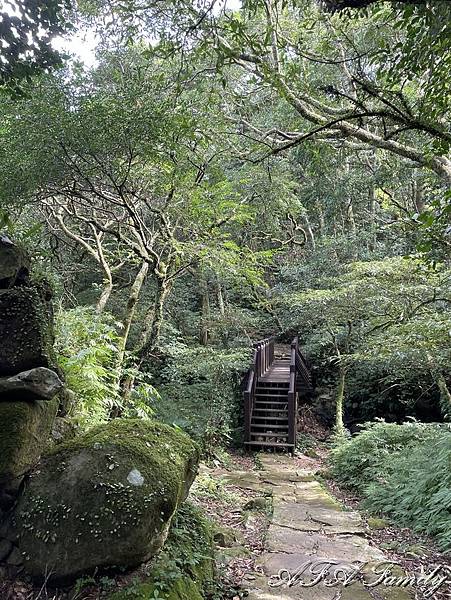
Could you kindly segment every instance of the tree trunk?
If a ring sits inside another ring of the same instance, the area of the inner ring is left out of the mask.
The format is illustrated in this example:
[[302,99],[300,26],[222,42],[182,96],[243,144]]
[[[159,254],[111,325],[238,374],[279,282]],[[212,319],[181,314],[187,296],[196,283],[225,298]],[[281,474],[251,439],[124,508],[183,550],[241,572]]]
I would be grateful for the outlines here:
[[440,368],[436,365],[431,354],[428,351],[427,355],[427,359],[429,366],[430,372],[438,388],[440,395],[440,407],[443,415],[446,420],[451,420],[451,393],[447,385],[445,378],[442,373]]
[[370,235],[369,250],[374,251],[376,247],[377,238],[376,237],[376,210],[377,204],[376,193],[376,189],[374,183],[371,186],[369,194],[369,202],[370,224],[370,229],[371,227]]
[[97,313],[100,314],[103,312],[113,290],[113,283],[111,273],[107,274],[107,279],[97,303],[96,308]]
[[223,293],[221,284],[219,280],[217,280],[216,285],[216,295],[219,312],[222,318],[225,316],[225,305]]
[[343,418],[343,411],[345,385],[346,371],[344,366],[340,364],[339,371],[339,377],[336,395],[336,411],[335,434],[339,437],[343,437],[345,430]]
[[324,214],[320,203],[318,201],[317,206],[318,215],[320,238],[324,237],[326,228]]
[[423,187],[421,181],[414,180],[412,184],[413,190],[413,200],[415,211],[418,213],[422,213],[424,209],[425,205],[424,195],[423,191]]
[[316,248],[316,243],[314,233],[312,229],[310,221],[307,213],[305,213],[305,216],[306,228],[312,247],[313,250],[317,249]]
[[[170,292],[171,286],[167,281],[160,278],[156,278],[157,287],[155,295],[155,300],[151,308],[147,312],[145,320],[148,324],[144,329],[140,346],[136,351],[135,369],[139,369],[145,359],[151,355],[159,341],[165,302]],[[134,385],[135,376],[131,374],[121,380],[121,395],[124,405],[128,402]]]
[[136,276],[130,291],[127,303],[124,317],[123,332],[120,341],[117,365],[120,373],[124,360],[125,352],[130,331],[134,319],[136,308],[143,285],[147,275],[149,266],[147,262],[143,262]]
[[437,385],[439,389],[440,395],[440,403],[443,416],[446,420],[451,421],[451,393],[447,385],[445,378],[441,372],[437,372],[435,379]]
[[159,341],[164,312],[164,306],[171,289],[171,285],[167,280],[157,276],[156,281],[156,288],[155,297],[152,309],[148,311],[147,316],[150,316],[150,321],[144,332],[142,345],[139,353],[142,361],[145,355],[150,356],[155,349]]
[[200,338],[201,344],[205,346],[208,345],[209,335],[210,309],[210,302],[209,297],[208,284],[206,280],[202,280],[201,286],[202,290],[202,308],[201,325]]

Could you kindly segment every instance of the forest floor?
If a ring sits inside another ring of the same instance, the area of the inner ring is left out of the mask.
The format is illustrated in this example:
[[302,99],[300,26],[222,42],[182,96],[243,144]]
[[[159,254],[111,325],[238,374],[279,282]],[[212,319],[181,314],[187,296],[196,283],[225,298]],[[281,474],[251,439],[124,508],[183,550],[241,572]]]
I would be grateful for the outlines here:
[[[192,496],[227,533],[217,535],[219,565],[222,571],[224,598],[256,600],[406,600],[411,598],[441,600],[451,597],[449,584],[442,584],[436,592],[433,588],[440,582],[439,578],[450,573],[451,559],[438,552],[431,540],[417,536],[412,531],[395,527],[384,520],[372,518],[358,511],[358,501],[322,478],[324,451],[315,458],[301,455],[294,457],[285,454],[259,453],[252,458],[232,455],[228,466],[203,466]],[[362,563],[362,576],[344,587],[343,578],[352,574],[350,565]],[[217,491],[208,498],[208,481],[214,482]],[[418,579],[423,574],[433,574],[428,582],[421,585]],[[411,586],[397,585],[407,577],[411,578]],[[373,588],[363,584],[379,580]],[[300,584],[311,583],[317,578],[317,583],[308,587]],[[291,585],[287,585],[286,578],[291,578]]]
[[[223,454],[208,464],[202,464],[198,476],[191,489],[189,500],[202,508],[215,524],[214,533],[221,587],[211,596],[211,600],[302,600],[446,600],[451,598],[450,586],[442,585],[434,594],[430,593],[437,577],[425,587],[415,586],[411,589],[384,585],[366,589],[360,580],[346,587],[340,583],[329,588],[322,579],[310,587],[301,587],[300,582],[312,582],[316,576],[308,569],[315,569],[318,576],[328,562],[336,561],[343,565],[355,561],[367,562],[370,569],[379,561],[391,561],[398,566],[392,570],[394,576],[429,574],[439,567],[438,576],[451,572],[451,556],[440,554],[431,538],[419,536],[408,529],[396,527],[385,520],[374,518],[359,510],[359,500],[324,478],[327,449],[320,447],[292,457],[286,454],[264,453],[245,455],[233,452]],[[99,600],[108,597],[108,590],[123,586],[131,579],[140,577],[141,569],[133,573],[105,579],[109,585],[106,590],[104,581],[85,580],[87,585],[77,593],[35,588],[28,582],[18,579],[0,584],[0,600]],[[285,580],[290,574],[293,585],[287,586]],[[339,571],[336,576],[343,578],[346,571]],[[334,574],[332,567],[327,578],[332,579]],[[307,564],[301,573],[300,567]]]

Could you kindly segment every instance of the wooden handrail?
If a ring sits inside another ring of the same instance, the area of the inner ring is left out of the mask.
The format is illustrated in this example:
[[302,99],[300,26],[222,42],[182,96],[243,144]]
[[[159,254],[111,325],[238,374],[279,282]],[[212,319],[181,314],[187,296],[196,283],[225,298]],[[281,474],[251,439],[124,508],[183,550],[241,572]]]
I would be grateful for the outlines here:
[[290,377],[288,395],[288,443],[294,446],[296,445],[297,423],[297,373],[296,362],[298,351],[298,339],[296,336],[291,344],[290,359]]
[[[287,445],[293,449],[296,445],[297,429],[298,393],[311,389],[310,375],[307,363],[299,347],[299,340],[296,336],[291,343],[289,359],[289,377],[287,377],[286,366],[286,360],[281,360],[274,372],[276,376],[262,379],[271,391],[272,384],[276,383],[275,389],[279,390],[277,394],[282,390],[286,390],[286,384],[288,381],[287,399],[288,403],[288,428],[286,438]],[[245,442],[252,444],[258,444],[252,440],[253,435],[258,439],[259,433],[258,427],[264,428],[260,420],[263,418],[260,414],[263,409],[259,406],[255,424],[253,421],[253,415],[255,407],[257,385],[270,368],[274,361],[274,354],[275,338],[271,337],[253,343],[253,355],[246,382],[243,387],[245,422]],[[268,394],[263,394],[264,398],[261,405],[264,405]],[[273,431],[269,431],[272,437],[277,437]],[[278,442],[269,445],[285,445]]]
[[253,344],[254,350],[252,363],[249,369],[247,385],[243,395],[244,395],[245,438],[246,440],[250,440],[250,433],[252,414],[254,409],[255,397],[255,390],[258,379],[269,369],[274,359],[274,346],[275,338],[271,337],[266,339],[258,341]]
[[296,368],[298,373],[299,379],[308,387],[306,388],[311,388],[311,377],[309,368],[308,368],[306,360],[298,346],[297,350],[296,359]]

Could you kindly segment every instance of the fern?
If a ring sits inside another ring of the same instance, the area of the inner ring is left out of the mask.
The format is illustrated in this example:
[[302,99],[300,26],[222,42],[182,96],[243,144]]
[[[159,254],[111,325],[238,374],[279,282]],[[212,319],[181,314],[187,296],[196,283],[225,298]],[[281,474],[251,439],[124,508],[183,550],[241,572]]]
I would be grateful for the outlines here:
[[434,536],[443,550],[451,550],[451,428],[446,425],[427,424],[412,422],[401,425],[382,422],[366,425],[362,433],[332,451],[330,459],[331,463],[331,472],[337,481],[360,493],[364,499],[364,506],[373,512],[388,514],[397,523]]

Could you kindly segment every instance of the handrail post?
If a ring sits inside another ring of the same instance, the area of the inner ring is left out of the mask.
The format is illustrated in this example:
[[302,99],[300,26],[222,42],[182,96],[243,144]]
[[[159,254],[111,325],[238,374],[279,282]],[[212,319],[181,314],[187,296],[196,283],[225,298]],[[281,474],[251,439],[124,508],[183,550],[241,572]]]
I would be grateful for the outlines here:
[[297,415],[296,388],[296,359],[298,344],[298,339],[297,337],[291,342],[290,363],[290,380],[288,396],[288,443],[295,447],[296,443],[296,419]]
[[251,441],[251,424],[252,414],[254,406],[256,381],[258,372],[258,349],[254,347],[253,361],[249,371],[249,375],[246,389],[243,394],[244,400],[244,414],[245,424],[244,431],[245,441]]

